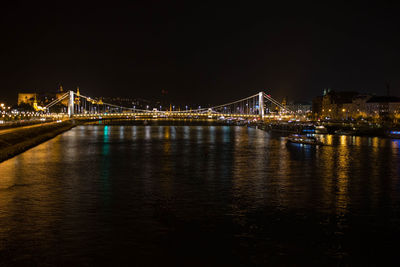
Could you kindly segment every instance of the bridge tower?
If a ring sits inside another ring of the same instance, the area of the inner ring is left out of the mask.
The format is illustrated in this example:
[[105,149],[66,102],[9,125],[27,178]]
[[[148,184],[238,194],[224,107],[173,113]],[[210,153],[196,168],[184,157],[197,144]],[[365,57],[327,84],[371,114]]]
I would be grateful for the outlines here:
[[69,91],[69,95],[68,108],[68,116],[71,117],[73,116],[74,112],[74,93],[71,89],[71,91]]
[[264,99],[263,92],[259,92],[259,109],[260,113],[259,113],[262,119],[264,118]]

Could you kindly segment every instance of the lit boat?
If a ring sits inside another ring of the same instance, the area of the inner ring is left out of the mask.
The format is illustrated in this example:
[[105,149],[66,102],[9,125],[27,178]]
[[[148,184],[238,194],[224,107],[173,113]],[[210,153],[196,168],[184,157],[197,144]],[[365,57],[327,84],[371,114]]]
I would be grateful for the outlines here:
[[356,131],[354,130],[350,130],[340,129],[342,130],[337,130],[336,129],[335,134],[340,135],[355,135],[356,133]]
[[287,142],[290,143],[295,143],[311,145],[323,145],[323,143],[319,141],[314,137],[302,135],[294,134],[287,137]]
[[318,134],[327,134],[328,132],[328,131],[324,126],[320,125],[321,126],[316,126],[315,129],[315,133]]
[[390,130],[392,131],[388,131],[387,136],[391,138],[398,139],[400,139],[400,130]]
[[307,134],[312,134],[316,133],[315,128],[314,126],[307,126],[302,129],[302,133]]

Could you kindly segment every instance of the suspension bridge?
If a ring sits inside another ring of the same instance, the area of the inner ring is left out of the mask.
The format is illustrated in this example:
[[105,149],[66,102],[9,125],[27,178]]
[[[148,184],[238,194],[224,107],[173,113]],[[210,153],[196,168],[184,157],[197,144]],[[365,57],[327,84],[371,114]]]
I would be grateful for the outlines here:
[[105,103],[101,100],[96,99],[79,94],[79,90],[76,92],[70,90],[45,106],[45,112],[47,116],[67,116],[71,118],[117,118],[121,117],[126,118],[193,118],[233,118],[255,119],[292,117],[296,114],[264,92],[261,92],[239,100],[223,104],[205,108],[191,109],[188,110],[187,105],[185,110],[164,110],[153,108],[140,109],[115,105],[116,104]]

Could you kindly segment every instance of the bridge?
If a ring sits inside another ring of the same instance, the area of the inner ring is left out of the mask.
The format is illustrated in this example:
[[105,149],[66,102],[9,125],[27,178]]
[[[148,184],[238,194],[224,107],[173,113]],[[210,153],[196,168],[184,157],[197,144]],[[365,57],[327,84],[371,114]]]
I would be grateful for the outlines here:
[[269,118],[273,119],[294,117],[295,113],[264,92],[261,92],[239,100],[220,105],[205,108],[191,109],[185,108],[185,110],[163,110],[155,108],[138,109],[134,107],[125,107],[103,102],[103,101],[79,94],[79,89],[77,92],[71,91],[67,92],[45,106],[45,111],[47,116],[67,116],[71,118],[111,118],[189,118],[194,119],[215,118],[232,118],[255,119],[262,119]]

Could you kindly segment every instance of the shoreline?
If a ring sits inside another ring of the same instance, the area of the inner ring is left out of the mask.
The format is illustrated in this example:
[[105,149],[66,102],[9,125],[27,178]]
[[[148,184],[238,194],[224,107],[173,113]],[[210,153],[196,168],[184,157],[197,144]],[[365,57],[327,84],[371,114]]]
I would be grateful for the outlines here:
[[65,132],[76,126],[75,122],[69,121],[58,123],[50,125],[45,125],[31,129],[17,129],[15,132],[11,132],[0,136],[0,163],[5,161],[32,148],[53,138],[60,134]]

